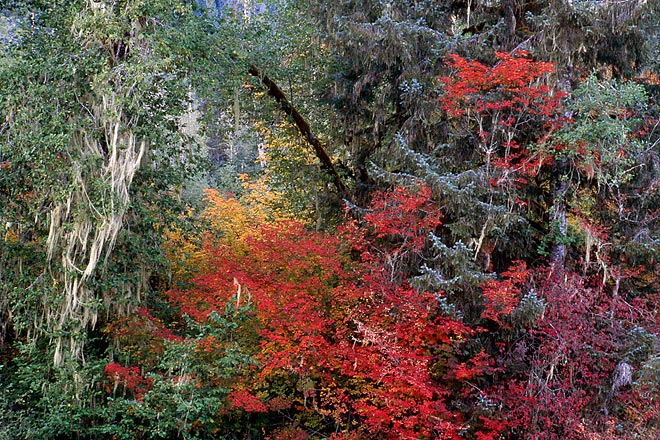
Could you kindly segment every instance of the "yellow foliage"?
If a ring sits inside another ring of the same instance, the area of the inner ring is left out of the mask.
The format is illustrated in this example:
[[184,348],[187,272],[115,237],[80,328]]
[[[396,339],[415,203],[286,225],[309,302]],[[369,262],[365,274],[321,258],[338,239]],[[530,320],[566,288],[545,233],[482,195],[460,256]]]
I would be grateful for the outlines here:
[[[290,218],[271,207],[276,205],[277,194],[268,190],[263,179],[251,182],[243,175],[244,186],[248,192],[239,200],[230,195],[224,195],[213,189],[204,189],[205,208],[199,217],[207,227],[192,237],[187,236],[180,228],[175,226],[165,229],[164,236],[163,250],[169,263],[173,283],[189,281],[193,276],[206,273],[210,268],[211,257],[209,252],[217,245],[223,244],[241,249],[245,239],[257,231],[262,224]],[[189,212],[185,215],[189,217],[194,214]]]
[[10,242],[13,243],[17,243],[18,241],[18,234],[17,230],[13,229],[7,229],[5,234],[4,237],[4,241]]
[[[203,189],[205,207],[199,218],[206,227],[190,237],[177,227],[171,227],[165,230],[163,250],[170,264],[173,283],[189,281],[193,276],[208,273],[211,258],[209,253],[216,245],[226,245],[240,249],[247,238],[258,231],[260,225],[294,219],[309,224],[314,217],[314,209],[308,207],[294,206],[291,195],[295,194],[300,198],[304,192],[318,192],[318,182],[308,178],[307,167],[314,167],[314,157],[298,142],[288,136],[277,136],[268,128],[261,126],[260,130],[264,137],[264,145],[259,160],[264,168],[263,173],[257,179],[251,179],[246,175],[238,175],[245,192],[239,199],[212,189]],[[288,182],[297,181],[297,186],[282,185],[282,179]],[[290,156],[297,158],[292,166]],[[190,212],[185,215],[190,218],[194,213]],[[283,156],[290,159],[283,162]],[[281,168],[287,163],[288,169]],[[309,199],[309,194],[302,198]]]
[[255,210],[258,210],[264,214],[264,221],[271,222],[275,222],[285,220],[292,220],[296,218],[293,213],[293,209],[287,201],[283,193],[274,189],[269,186],[269,173],[264,173],[264,175],[251,182],[246,175],[239,176],[242,181],[242,186],[246,191],[245,195],[241,198],[241,202]]
[[317,159],[310,148],[301,140],[299,134],[295,132],[287,121],[282,121],[275,126],[267,126],[261,125],[257,127],[262,137],[258,162],[262,165],[263,172],[257,180],[249,182],[244,180],[243,185],[248,191],[243,198],[244,202],[261,204],[267,209],[269,218],[273,220],[294,219],[308,225],[312,225],[317,216],[316,207],[316,198],[325,185],[318,171]]
[[194,275],[206,273],[210,268],[210,257],[207,251],[203,248],[201,239],[187,237],[179,227],[172,227],[164,229],[162,249],[169,263],[173,283],[185,282],[191,279]]
[[217,190],[209,189],[204,189],[204,198],[206,205],[202,217],[210,224],[211,230],[208,232],[212,235],[207,238],[216,242],[220,241],[226,244],[232,244],[243,239],[253,231],[255,230],[257,226],[265,222],[267,217],[264,206],[257,204],[249,204],[238,200],[231,196],[220,194]]

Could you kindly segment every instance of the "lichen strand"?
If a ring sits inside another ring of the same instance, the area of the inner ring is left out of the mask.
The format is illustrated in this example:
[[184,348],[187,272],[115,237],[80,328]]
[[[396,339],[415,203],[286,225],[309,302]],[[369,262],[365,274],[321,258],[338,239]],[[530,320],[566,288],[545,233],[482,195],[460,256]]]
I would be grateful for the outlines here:
[[[69,155],[75,169],[76,180],[69,193],[67,199],[53,207],[50,212],[50,227],[47,242],[47,253],[49,265],[61,258],[62,271],[52,271],[53,281],[64,287],[57,301],[44,300],[45,331],[52,336],[55,347],[53,360],[55,365],[61,365],[66,358],[76,361],[83,361],[84,339],[82,335],[86,329],[96,325],[100,300],[89,286],[89,282],[98,270],[98,265],[102,258],[107,259],[112,251],[130,201],[129,189],[146,149],[146,141],[138,141],[122,118],[122,109],[112,96],[103,96],[101,104],[93,106],[95,116],[106,139],[107,149],[103,149],[98,139],[86,131],[80,131],[71,138]],[[100,186],[102,193],[101,202],[94,203],[87,192],[93,180],[96,191]],[[140,296],[140,289],[135,289],[131,294]],[[99,165],[90,168],[90,163]],[[105,298],[109,305],[114,305]]]

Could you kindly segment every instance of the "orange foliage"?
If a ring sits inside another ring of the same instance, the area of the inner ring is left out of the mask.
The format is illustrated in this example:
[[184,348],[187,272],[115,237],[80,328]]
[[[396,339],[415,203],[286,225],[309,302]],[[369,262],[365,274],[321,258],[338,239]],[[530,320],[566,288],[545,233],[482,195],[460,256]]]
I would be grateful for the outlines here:
[[186,282],[196,274],[204,273],[208,270],[209,264],[209,255],[202,248],[200,244],[195,241],[194,237],[188,237],[180,227],[175,226],[165,229],[163,235],[163,243],[161,247],[170,265],[170,270],[172,278],[172,283]]
[[[162,248],[167,259],[170,263],[173,284],[188,281],[195,276],[207,273],[210,268],[211,257],[208,251],[208,247],[222,244],[233,246],[239,246],[248,237],[258,232],[259,226],[284,217],[272,213],[270,206],[276,196],[269,194],[262,181],[250,182],[244,177],[244,186],[248,192],[239,200],[229,194],[223,194],[213,189],[204,189],[204,201],[206,205],[200,217],[206,228],[197,230],[193,236],[189,236],[178,226],[167,228],[164,233],[164,241]],[[186,217],[191,218],[193,213],[187,212]]]

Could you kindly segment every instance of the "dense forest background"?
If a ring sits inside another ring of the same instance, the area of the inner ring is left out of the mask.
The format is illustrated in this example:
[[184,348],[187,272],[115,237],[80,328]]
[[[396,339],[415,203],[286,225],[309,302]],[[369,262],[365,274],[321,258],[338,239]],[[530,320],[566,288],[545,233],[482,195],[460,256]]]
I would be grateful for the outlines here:
[[207,1],[165,0],[3,0],[0,9],[0,439],[273,439],[655,439],[660,438],[660,170],[660,7],[658,0],[333,0]]

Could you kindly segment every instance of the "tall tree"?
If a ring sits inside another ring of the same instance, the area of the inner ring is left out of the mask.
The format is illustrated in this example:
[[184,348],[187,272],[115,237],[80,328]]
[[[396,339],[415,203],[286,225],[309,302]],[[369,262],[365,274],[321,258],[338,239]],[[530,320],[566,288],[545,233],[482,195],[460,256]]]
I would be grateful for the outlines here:
[[86,336],[100,317],[112,313],[126,314],[145,299],[149,278],[158,258],[152,234],[168,211],[175,209],[174,197],[186,174],[191,174],[198,163],[195,145],[181,133],[179,118],[188,108],[190,88],[184,83],[209,31],[193,13],[191,7],[176,1],[103,2],[64,0],[60,2],[17,2],[15,14],[29,14],[30,20],[22,23],[20,36],[2,58],[0,111],[3,115],[0,184],[2,231],[0,272],[4,310],[17,336],[35,342],[43,339],[54,344],[48,349],[55,365],[83,361]]

